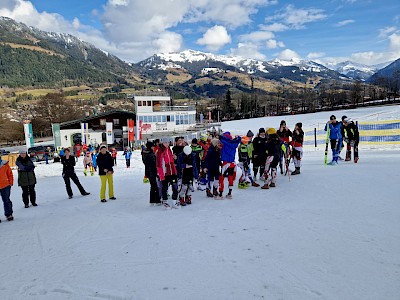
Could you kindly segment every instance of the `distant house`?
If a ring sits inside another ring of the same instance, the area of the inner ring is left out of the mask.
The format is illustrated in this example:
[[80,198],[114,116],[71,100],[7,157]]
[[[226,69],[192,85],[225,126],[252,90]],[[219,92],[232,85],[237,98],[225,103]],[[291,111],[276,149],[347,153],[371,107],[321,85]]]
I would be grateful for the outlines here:
[[196,125],[196,109],[192,106],[171,106],[171,100],[169,96],[137,96],[131,95],[135,105],[136,116],[136,120],[135,124],[139,125],[137,129],[139,135],[140,129],[143,136],[156,134],[178,132],[184,132],[192,128]]
[[[121,144],[127,144],[127,125],[128,119],[136,120],[136,114],[132,112],[121,110],[112,110],[106,112],[88,116],[84,118],[65,122],[60,124],[60,129],[61,147],[72,147],[77,143],[81,143],[87,139],[86,144],[90,144],[94,146],[99,144],[106,143],[107,132],[106,131],[106,123],[112,123],[112,141]],[[86,124],[87,129],[83,132],[87,132],[86,136],[82,136],[82,124]]]

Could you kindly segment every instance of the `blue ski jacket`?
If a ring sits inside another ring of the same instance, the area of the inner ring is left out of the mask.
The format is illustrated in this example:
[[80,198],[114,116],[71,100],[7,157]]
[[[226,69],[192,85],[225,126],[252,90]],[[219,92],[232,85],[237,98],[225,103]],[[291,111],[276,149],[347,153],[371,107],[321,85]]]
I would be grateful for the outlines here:
[[327,131],[327,127],[329,124],[330,132],[330,139],[337,140],[341,140],[342,138],[342,124],[339,122],[335,122],[337,123],[327,123],[324,130]]
[[223,146],[222,149],[221,156],[221,160],[225,162],[234,162],[235,160],[236,150],[238,146],[241,142],[241,138],[239,135],[238,137],[234,139],[230,139],[222,135],[221,137],[220,135],[220,140]]

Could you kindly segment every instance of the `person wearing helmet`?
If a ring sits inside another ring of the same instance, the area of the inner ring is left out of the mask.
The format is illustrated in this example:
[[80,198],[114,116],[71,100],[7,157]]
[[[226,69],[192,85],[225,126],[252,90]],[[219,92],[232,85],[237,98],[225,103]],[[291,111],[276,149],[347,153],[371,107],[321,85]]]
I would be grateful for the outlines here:
[[293,147],[292,155],[294,163],[295,169],[295,171],[291,172],[291,175],[296,175],[300,174],[301,161],[303,153],[303,147],[302,149],[304,138],[304,133],[302,129],[302,124],[300,121],[298,124],[297,122],[293,132],[292,143],[292,149]]
[[224,190],[224,176],[228,177],[228,184],[229,184],[227,197],[225,198],[232,199],[232,193],[233,185],[236,175],[236,169],[235,158],[236,150],[238,146],[241,141],[241,137],[239,136],[232,138],[230,132],[225,132],[221,137],[220,135],[220,140],[222,144],[222,148],[221,155],[222,165],[221,174],[219,180],[219,195],[218,199],[223,199],[222,195]]
[[198,179],[198,170],[196,164],[196,158],[193,152],[191,147],[187,145],[183,149],[182,153],[178,154],[177,164],[177,168],[178,178],[180,179],[181,183],[179,194],[179,202],[181,206],[186,206],[186,204],[191,204],[191,199],[192,201],[191,195],[193,183],[194,179]]
[[280,160],[281,141],[279,137],[275,128],[270,128],[267,130],[268,138],[266,145],[266,161],[264,170],[264,185],[260,188],[264,189],[268,189],[276,186],[277,172],[277,167]]
[[327,131],[329,126],[330,133],[329,136],[332,152],[332,161],[327,165],[337,165],[338,163],[339,155],[342,142],[342,124],[339,122],[337,122],[335,115],[331,115],[329,120],[325,126],[325,131]]
[[349,118],[346,117],[346,118],[342,120],[343,130],[343,137],[347,144],[346,147],[346,156],[345,161],[351,161],[351,152],[352,146],[354,149],[354,163],[357,163],[359,158],[358,154],[359,134],[358,128],[356,124]]
[[211,139],[211,144],[208,150],[206,156],[203,163],[203,170],[206,175],[207,173],[207,181],[208,179],[206,193],[207,197],[214,197],[216,200],[218,196],[219,179],[221,174],[220,170],[221,164],[221,154],[222,144],[219,139],[215,138]]
[[250,183],[254,186],[258,188],[259,184],[255,183],[249,171],[250,169],[249,165],[250,163],[250,156],[251,154],[249,150],[249,139],[247,136],[243,136],[241,140],[241,143],[238,148],[238,156],[239,160],[238,167],[242,170],[242,174],[239,180],[238,187],[241,188],[247,188]]
[[277,133],[281,140],[282,145],[280,153],[281,156],[279,164],[281,172],[282,175],[283,173],[283,161],[284,159],[286,164],[286,160],[291,156],[289,156],[290,152],[290,140],[293,134],[289,128],[287,128],[285,120],[281,120],[279,130],[278,129]]
[[266,158],[266,147],[267,139],[265,131],[265,129],[260,127],[258,135],[253,141],[253,164],[254,180],[256,181],[258,170],[260,171],[260,178],[264,172],[265,168]]

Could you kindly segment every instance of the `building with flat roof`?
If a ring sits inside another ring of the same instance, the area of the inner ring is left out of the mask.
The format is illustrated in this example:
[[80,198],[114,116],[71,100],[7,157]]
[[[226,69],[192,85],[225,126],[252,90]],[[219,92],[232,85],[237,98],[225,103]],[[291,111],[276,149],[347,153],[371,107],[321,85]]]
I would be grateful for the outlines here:
[[171,106],[171,98],[168,96],[141,96],[131,95],[135,106],[136,116],[137,133],[141,132],[143,136],[148,135],[176,132],[184,132],[192,128],[196,125],[196,111],[195,107],[189,106]]

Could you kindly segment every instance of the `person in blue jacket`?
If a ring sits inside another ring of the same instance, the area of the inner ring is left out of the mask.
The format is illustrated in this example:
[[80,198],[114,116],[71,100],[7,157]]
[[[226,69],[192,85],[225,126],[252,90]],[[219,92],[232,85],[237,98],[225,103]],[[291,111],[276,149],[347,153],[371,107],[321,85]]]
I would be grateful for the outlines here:
[[177,171],[178,177],[181,181],[181,186],[179,194],[179,199],[181,207],[187,204],[191,204],[191,193],[194,179],[198,179],[199,173],[197,167],[195,154],[192,152],[192,148],[188,145],[183,148],[183,152],[178,155],[177,162]]
[[126,147],[124,151],[123,156],[125,156],[126,163],[126,167],[129,168],[130,168],[130,162],[132,154],[132,152],[130,148],[131,147]]
[[219,181],[219,197],[216,199],[223,199],[222,195],[224,190],[224,177],[228,177],[229,190],[225,198],[232,199],[232,192],[233,186],[236,176],[236,167],[235,160],[236,150],[238,146],[241,142],[241,136],[238,136],[232,139],[230,132],[225,132],[220,138],[222,145],[221,157],[222,163],[221,173]]
[[94,149],[92,153],[92,165],[95,172],[97,172],[97,159],[98,153],[96,149]]
[[331,115],[330,118],[325,127],[325,131],[327,131],[329,126],[330,133],[329,137],[332,151],[332,161],[327,165],[337,165],[342,142],[342,124],[339,122],[337,122],[335,115]]

